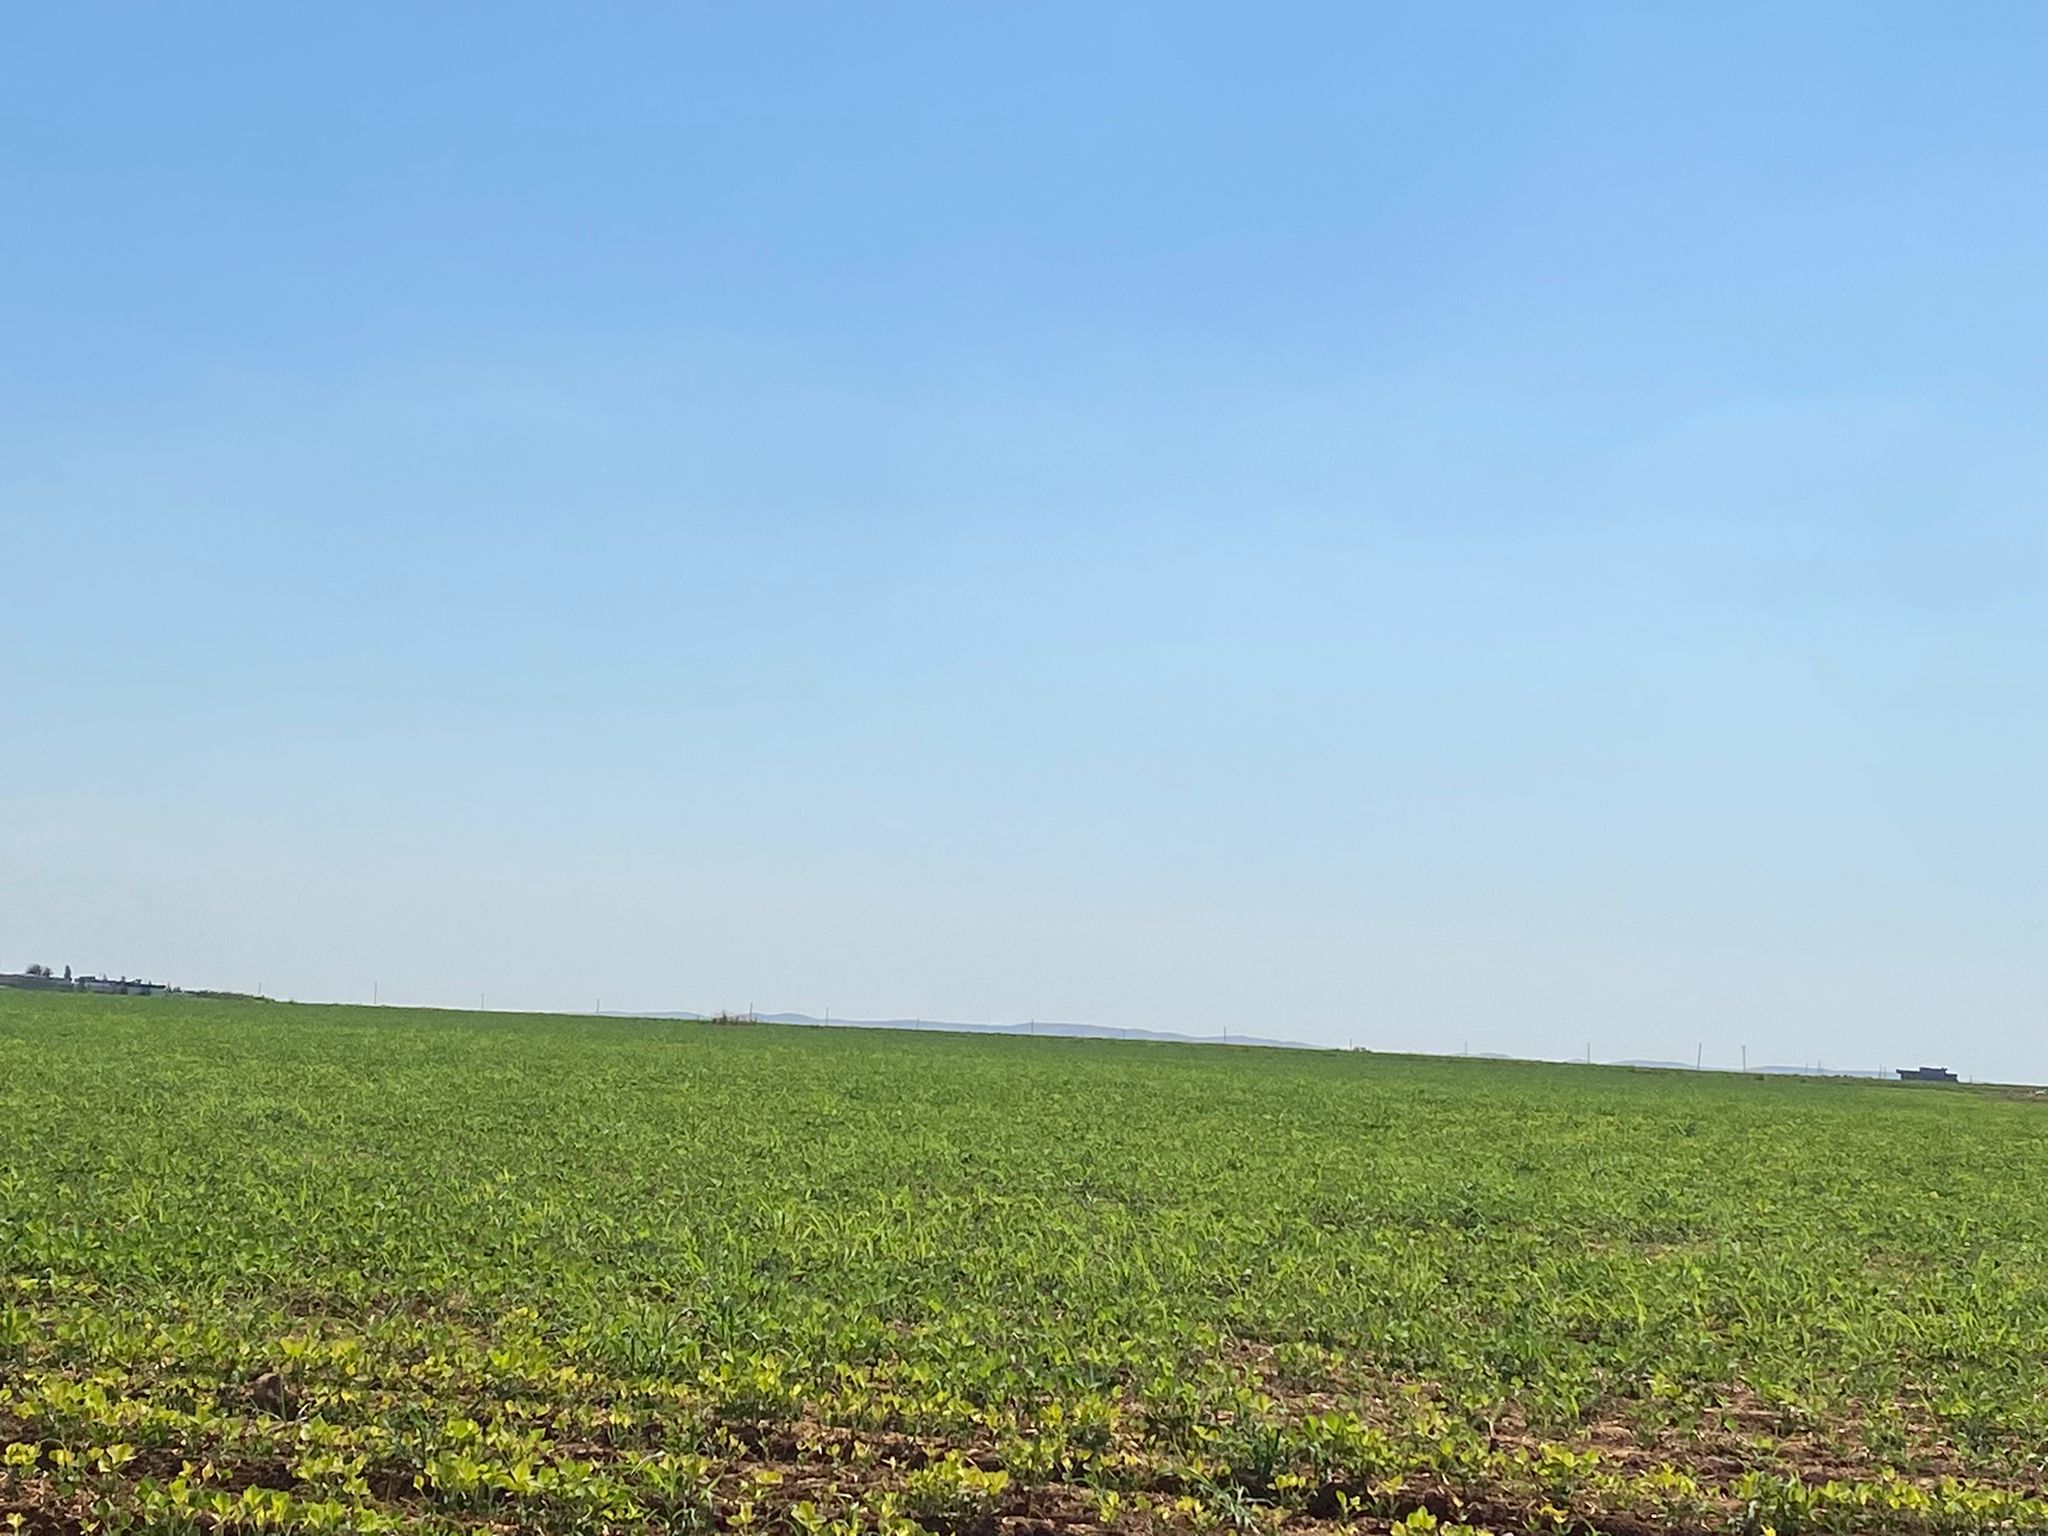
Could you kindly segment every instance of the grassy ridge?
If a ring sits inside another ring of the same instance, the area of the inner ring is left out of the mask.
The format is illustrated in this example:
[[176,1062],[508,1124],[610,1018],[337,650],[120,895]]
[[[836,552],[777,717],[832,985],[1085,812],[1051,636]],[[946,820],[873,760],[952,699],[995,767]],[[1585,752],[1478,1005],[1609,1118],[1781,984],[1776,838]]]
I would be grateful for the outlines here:
[[1180,1528],[1307,1524],[1709,1530],[2048,1528],[2038,1489],[2048,1431],[2048,1109],[1961,1090],[1352,1055],[0,993],[0,1506],[30,1528],[457,1530]]

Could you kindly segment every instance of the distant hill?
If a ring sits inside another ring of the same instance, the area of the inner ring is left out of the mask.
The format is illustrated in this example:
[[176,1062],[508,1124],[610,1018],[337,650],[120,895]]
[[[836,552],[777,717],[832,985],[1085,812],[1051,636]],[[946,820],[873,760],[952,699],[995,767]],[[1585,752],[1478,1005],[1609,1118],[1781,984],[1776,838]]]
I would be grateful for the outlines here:
[[[877,1019],[822,1018],[798,1012],[751,1014],[753,1022],[806,1027],[871,1029],[1091,1039],[1237,1045],[1306,1050],[1338,1049],[1288,1039],[1251,1035],[1204,1035],[1057,1021],[1033,1021],[1025,1023],[983,1023],[909,1018]],[[1876,1070],[1769,1065],[1745,1069],[1752,1074],[1885,1079],[1889,1075]],[[611,1011],[607,1017],[702,1021],[716,1017],[700,1011]],[[1668,1060],[1630,1059],[1595,1064],[1622,1068],[1694,1072],[1695,1064]],[[1496,1052],[1471,1052],[1468,1059],[1501,1061],[1532,1060]],[[1724,1064],[1708,1064],[1704,1071],[1736,1074],[1745,1070]]]
[[[1326,1049],[1298,1041],[1251,1035],[1204,1035],[1056,1021],[1032,1021],[1024,1023],[982,1023],[921,1019],[824,1019],[806,1014],[785,1012],[751,1014],[754,1022],[812,1027],[909,1030],[934,1032],[1239,1045],[1297,1049]],[[606,1015],[656,1019],[703,1020],[713,1016],[698,1012],[664,1011]]]

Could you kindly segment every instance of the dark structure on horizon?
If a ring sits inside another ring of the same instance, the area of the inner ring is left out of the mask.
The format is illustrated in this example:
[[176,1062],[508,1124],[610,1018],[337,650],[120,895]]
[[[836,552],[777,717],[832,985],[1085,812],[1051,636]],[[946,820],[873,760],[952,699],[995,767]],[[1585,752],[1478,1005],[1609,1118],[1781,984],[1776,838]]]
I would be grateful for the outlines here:
[[1902,1081],[1935,1082],[1955,1083],[1959,1081],[1956,1073],[1943,1067],[1935,1066],[1924,1066],[1910,1069],[1897,1069],[1897,1076]]
[[54,976],[47,967],[36,965],[21,973],[0,973],[0,987],[36,990],[64,990],[116,995],[159,996],[178,990],[163,984],[137,979],[84,975],[73,978],[68,965],[62,978]]

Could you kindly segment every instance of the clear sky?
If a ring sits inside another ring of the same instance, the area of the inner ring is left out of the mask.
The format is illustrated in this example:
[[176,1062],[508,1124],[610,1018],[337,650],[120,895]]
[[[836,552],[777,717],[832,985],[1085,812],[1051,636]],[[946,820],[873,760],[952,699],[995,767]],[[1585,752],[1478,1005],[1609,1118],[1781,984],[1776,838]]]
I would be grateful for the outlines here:
[[0,966],[37,960],[292,996],[522,1007],[729,1008],[1245,1030],[1384,1047],[1721,1061],[1948,1062],[1977,1075],[2048,1077],[2048,10],[2031,3],[1896,6],[374,5],[17,7],[0,44],[0,679]]

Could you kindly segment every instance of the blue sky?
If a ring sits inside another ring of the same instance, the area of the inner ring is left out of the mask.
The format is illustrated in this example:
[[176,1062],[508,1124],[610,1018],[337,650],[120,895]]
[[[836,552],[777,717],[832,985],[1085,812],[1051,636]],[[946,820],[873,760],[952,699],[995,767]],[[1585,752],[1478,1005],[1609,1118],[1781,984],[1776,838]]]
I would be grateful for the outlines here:
[[1978,7],[442,6],[60,7],[16,13],[0,56],[0,528],[8,569],[0,657],[13,702],[0,761],[0,964],[45,960],[288,995],[540,1007],[734,1007],[1245,1030],[1407,1048],[1842,1063],[1948,1060],[1974,1074],[2048,1079],[2048,733],[2047,11]]

